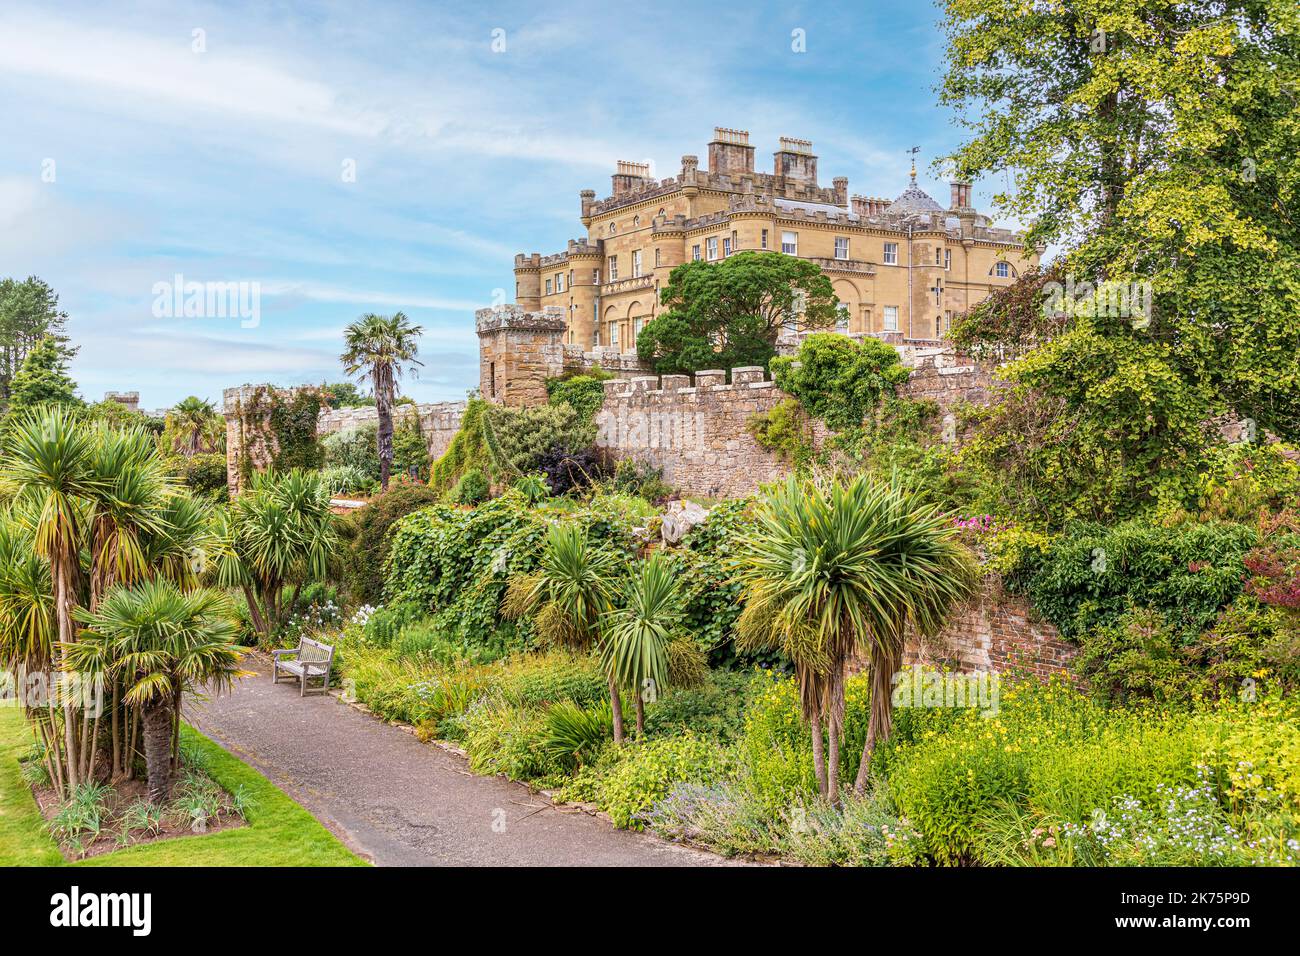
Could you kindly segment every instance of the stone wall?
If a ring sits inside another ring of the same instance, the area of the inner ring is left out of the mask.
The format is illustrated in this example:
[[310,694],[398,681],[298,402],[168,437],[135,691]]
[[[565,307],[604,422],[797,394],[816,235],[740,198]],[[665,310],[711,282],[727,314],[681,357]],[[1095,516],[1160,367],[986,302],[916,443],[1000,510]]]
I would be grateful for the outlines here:
[[905,664],[921,663],[947,667],[964,672],[1004,672],[1012,669],[1043,679],[1058,674],[1068,676],[1070,663],[1078,653],[1077,648],[1063,639],[1052,624],[1036,620],[1027,602],[1021,597],[1005,594],[995,580],[986,583],[979,595],[951,619],[947,627],[931,641],[909,643],[905,655]]
[[[418,414],[422,432],[432,458],[436,459],[445,452],[460,425],[467,402],[453,402],[397,405],[394,409],[394,428],[413,414]],[[319,416],[317,432],[319,436],[367,425],[378,425],[378,410],[372,406],[323,410]]]
[[778,479],[790,470],[780,457],[759,445],[747,429],[748,422],[756,413],[768,411],[787,396],[765,379],[762,367],[733,368],[729,385],[724,370],[697,371],[693,388],[687,375],[646,376],[605,382],[605,402],[596,417],[598,446],[618,458],[632,458],[663,470],[665,480],[688,496],[729,497],[748,495],[762,482]]
[[[275,437],[263,415],[259,418],[249,413],[261,396],[272,394],[284,401],[291,401],[301,388],[276,389],[269,386],[245,385],[223,391],[223,413],[226,423],[226,450],[228,486],[232,497],[239,492],[242,461],[247,454],[253,470],[265,470],[277,452]],[[431,455],[435,459],[445,452],[460,425],[467,402],[398,405],[394,410],[394,427],[411,414],[419,414],[421,428]],[[316,434],[320,436],[368,424],[377,424],[379,414],[374,406],[337,409],[323,408],[318,416]]]
[[242,459],[247,455],[254,470],[264,470],[271,462],[277,450],[277,444],[265,415],[253,416],[250,411],[264,396],[274,395],[287,402],[292,400],[298,389],[277,389],[267,385],[258,386],[247,384],[239,387],[224,389],[222,411],[226,424],[226,449],[228,489],[232,498],[240,491]]

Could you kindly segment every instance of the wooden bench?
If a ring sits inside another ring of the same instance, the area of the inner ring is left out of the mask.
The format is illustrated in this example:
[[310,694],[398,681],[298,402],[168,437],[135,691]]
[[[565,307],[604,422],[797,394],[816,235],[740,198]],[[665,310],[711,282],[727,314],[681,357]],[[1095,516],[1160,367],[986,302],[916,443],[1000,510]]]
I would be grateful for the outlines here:
[[[328,690],[334,652],[334,647],[308,638],[301,638],[299,646],[293,649],[273,650],[273,683],[278,683],[280,671],[295,677],[300,681],[300,698],[308,692],[309,679],[323,678],[319,692],[324,694]],[[289,657],[297,658],[290,660],[283,660]]]

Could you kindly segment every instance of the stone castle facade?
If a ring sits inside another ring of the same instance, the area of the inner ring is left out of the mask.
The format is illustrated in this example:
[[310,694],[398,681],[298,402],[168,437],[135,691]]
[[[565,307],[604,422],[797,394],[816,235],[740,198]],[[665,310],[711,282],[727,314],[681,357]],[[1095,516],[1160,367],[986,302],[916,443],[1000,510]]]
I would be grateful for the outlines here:
[[755,150],[746,131],[717,128],[708,147],[708,169],[700,169],[697,155],[683,155],[678,175],[658,181],[650,176],[650,165],[620,161],[612,178],[612,194],[600,200],[591,189],[580,192],[580,220],[587,234],[554,254],[520,254],[515,257],[516,302],[521,311],[558,314],[564,322],[563,344],[585,351],[595,348],[614,354],[634,353],[639,330],[660,311],[659,291],[673,268],[691,260],[719,261],[742,250],[780,251],[816,262],[830,279],[842,306],[839,331],[873,335],[898,343],[936,343],[956,316],[1039,263],[1039,253],[1025,254],[1021,235],[995,226],[971,205],[971,184],[953,181],[947,210],[917,186],[914,166],[909,184],[894,201],[849,194],[848,178],[836,177],[829,188],[818,184],[817,158],[807,140],[781,138],[771,173],[755,171]]

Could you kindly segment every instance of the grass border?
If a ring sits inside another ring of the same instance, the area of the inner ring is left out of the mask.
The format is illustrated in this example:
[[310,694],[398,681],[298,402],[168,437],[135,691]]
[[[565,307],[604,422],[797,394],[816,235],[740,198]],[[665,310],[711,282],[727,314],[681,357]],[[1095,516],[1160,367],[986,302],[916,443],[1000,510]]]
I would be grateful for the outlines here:
[[121,849],[69,865],[46,830],[44,821],[27,784],[23,781],[17,759],[31,744],[32,737],[18,707],[0,707],[0,866],[366,866],[368,862],[354,854],[308,812],[263,775],[193,728],[183,727],[184,738],[207,755],[207,773],[231,793],[242,785],[249,799],[248,825],[205,835],[175,838]]

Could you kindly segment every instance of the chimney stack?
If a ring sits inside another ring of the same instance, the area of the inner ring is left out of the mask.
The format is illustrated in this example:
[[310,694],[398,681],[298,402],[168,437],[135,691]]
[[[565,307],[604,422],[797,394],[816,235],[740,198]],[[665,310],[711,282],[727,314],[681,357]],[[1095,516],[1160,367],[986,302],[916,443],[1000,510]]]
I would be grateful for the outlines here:
[[817,158],[812,151],[812,145],[810,141],[789,137],[781,137],[779,141],[779,149],[774,155],[774,174],[776,178],[789,182],[805,183],[813,186],[817,186]]
[[971,208],[971,184],[955,178],[950,184],[951,196],[951,210],[957,210]]
[[711,174],[727,174],[733,177],[753,173],[755,149],[749,142],[749,131],[715,127],[714,138],[708,145],[708,169]]
[[616,172],[612,177],[613,193],[616,197],[642,185],[649,177],[649,164],[619,160],[617,163]]

